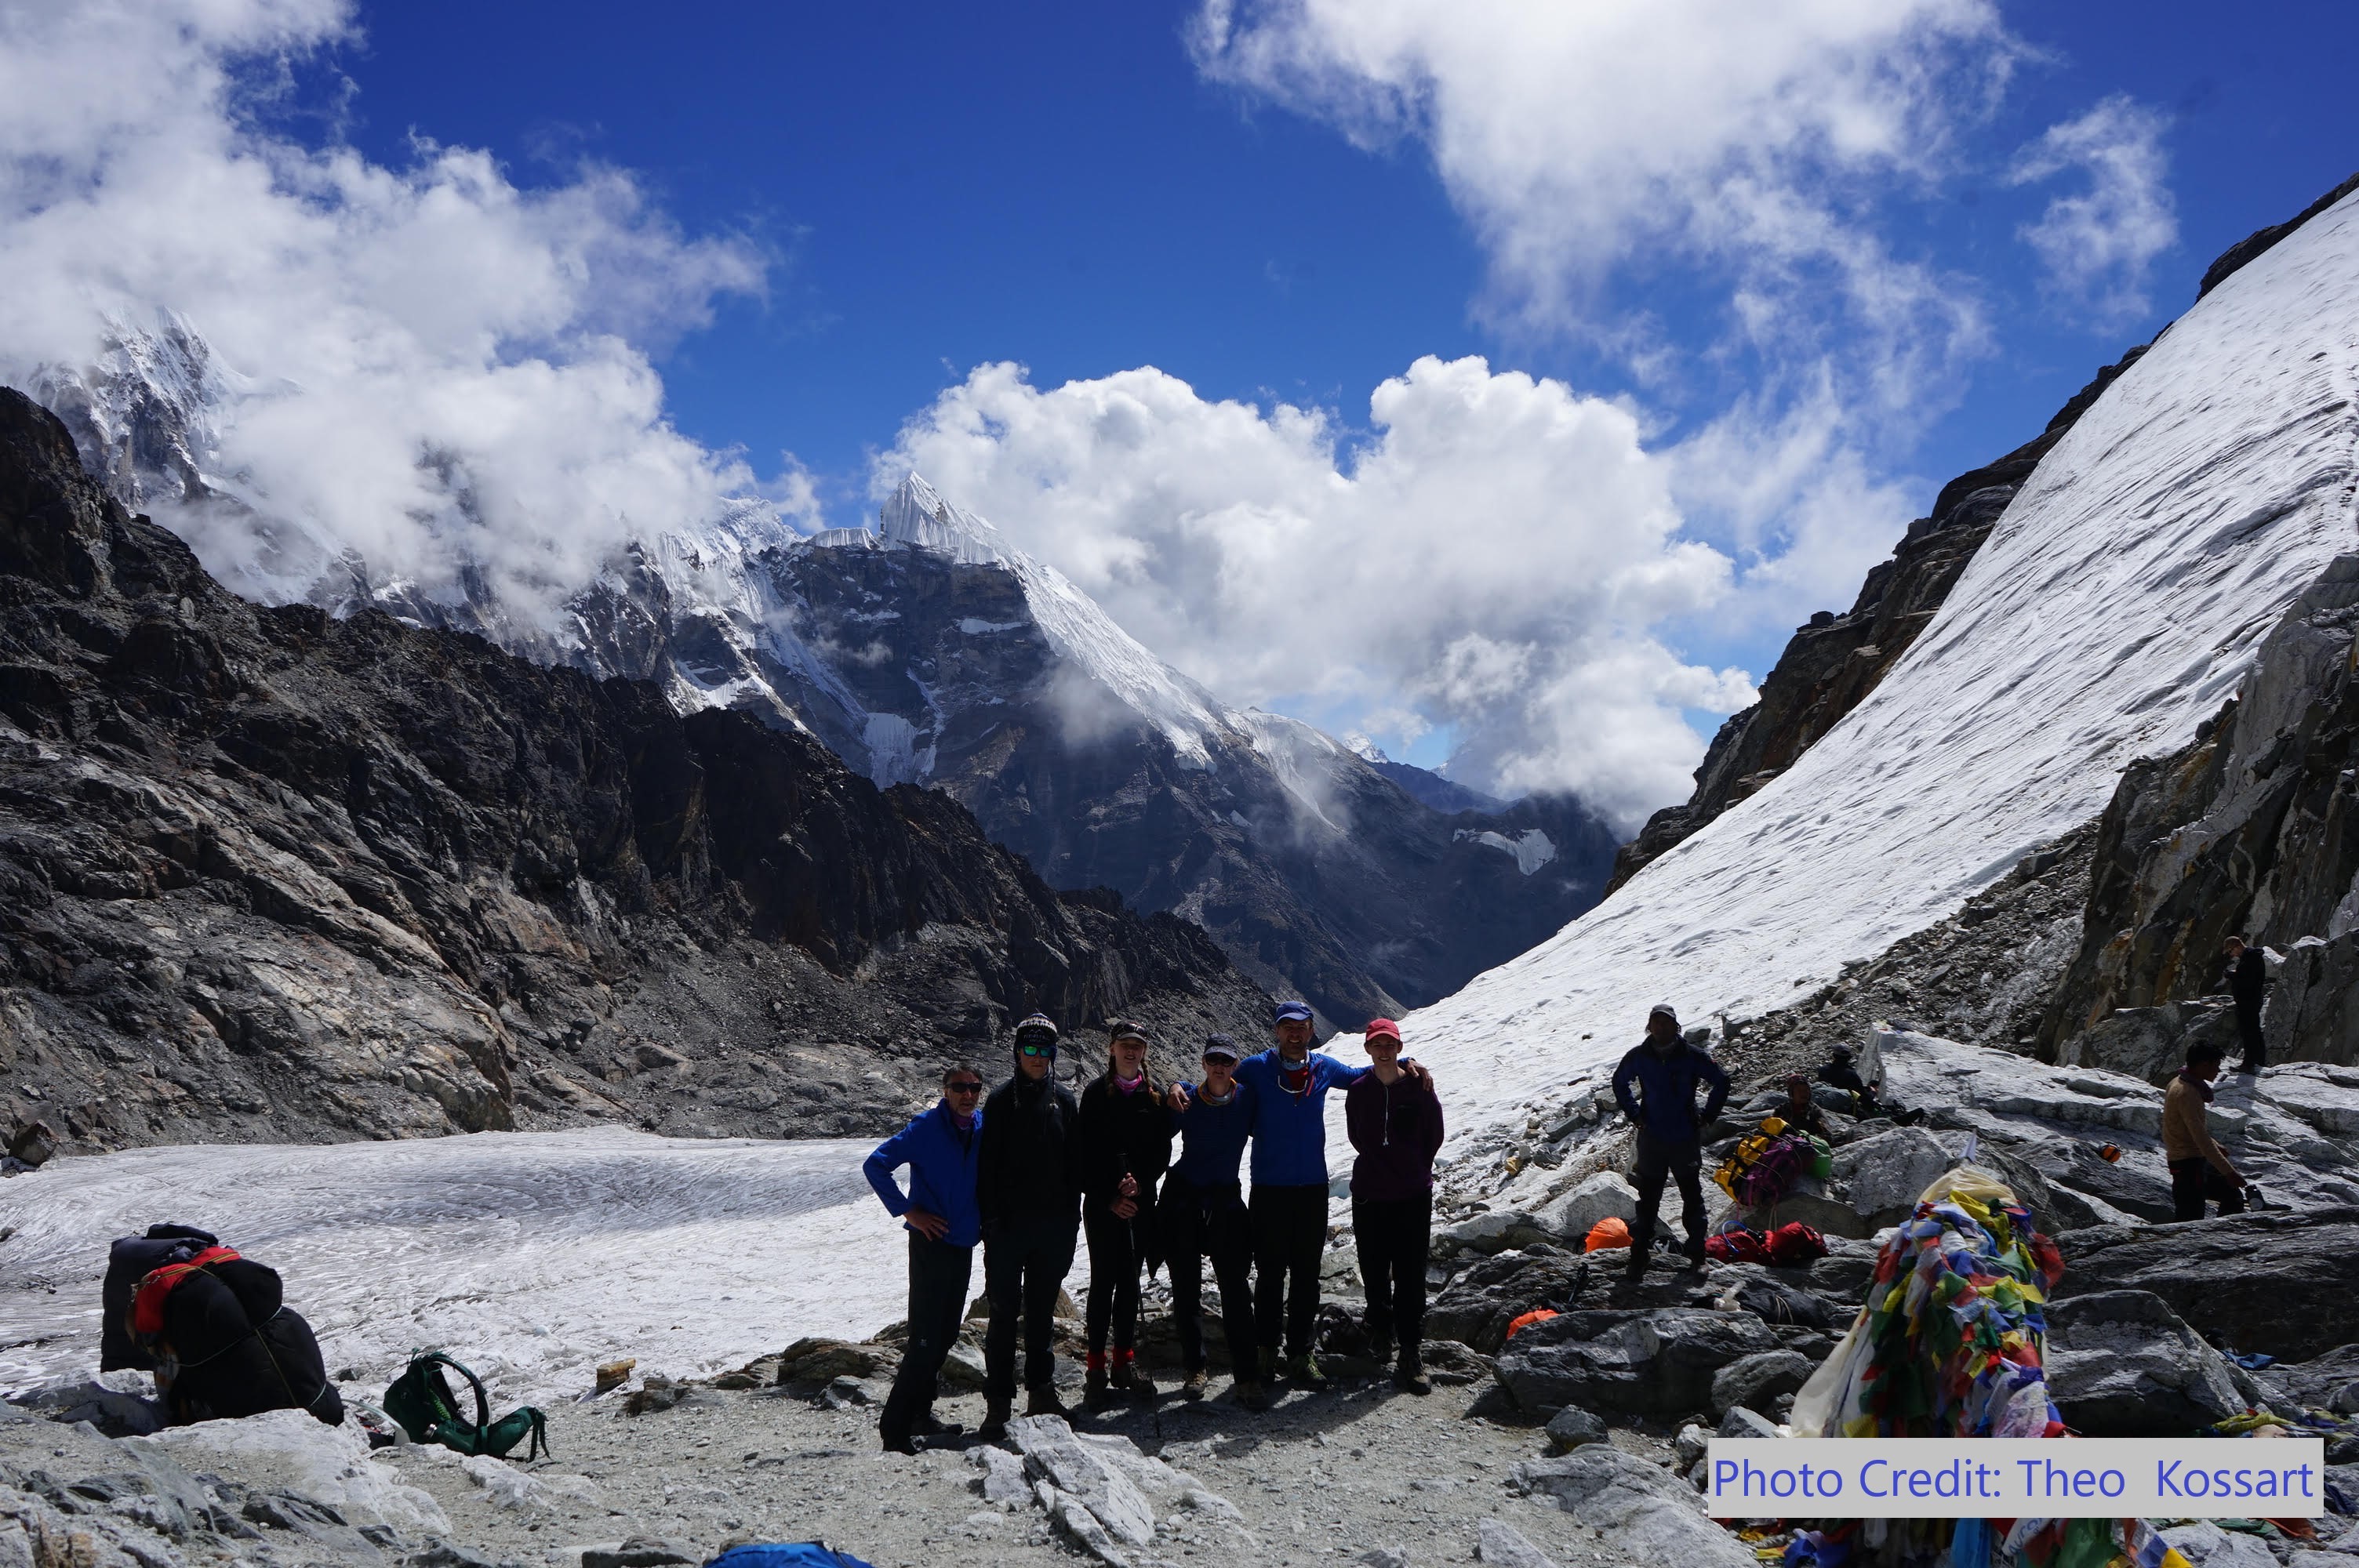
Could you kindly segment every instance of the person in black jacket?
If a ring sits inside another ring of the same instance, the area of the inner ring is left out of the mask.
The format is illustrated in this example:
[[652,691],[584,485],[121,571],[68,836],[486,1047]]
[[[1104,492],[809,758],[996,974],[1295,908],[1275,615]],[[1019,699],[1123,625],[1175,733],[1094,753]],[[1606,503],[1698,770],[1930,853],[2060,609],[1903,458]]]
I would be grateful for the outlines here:
[[1116,1390],[1147,1400],[1155,1396],[1154,1383],[1136,1368],[1135,1353],[1142,1269],[1150,1252],[1156,1188],[1169,1163],[1171,1137],[1166,1111],[1147,1070],[1148,1042],[1137,1025],[1118,1022],[1110,1025],[1109,1068],[1082,1091],[1075,1127],[1091,1271],[1086,1310],[1087,1357],[1086,1400],[1092,1408],[1103,1408]]
[[1026,1352],[1027,1415],[1068,1415],[1054,1389],[1053,1325],[1059,1292],[1071,1265],[1079,1225],[1080,1185],[1075,1133],[1078,1108],[1071,1093],[1054,1081],[1059,1033],[1053,1022],[1036,1012],[1017,1026],[1015,1038],[1015,1075],[985,1101],[977,1172],[977,1195],[984,1249],[985,1289],[990,1313],[985,1348],[987,1411],[982,1433],[988,1441],[1003,1433],[1012,1411],[1016,1382],[1015,1361],[1019,1323]]
[[2260,1024],[2267,977],[2264,952],[2248,946],[2242,935],[2230,935],[2223,944],[2226,961],[2225,986],[2232,995],[2242,1058],[2232,1071],[2242,1074],[2257,1074],[2266,1065],[2266,1045]]

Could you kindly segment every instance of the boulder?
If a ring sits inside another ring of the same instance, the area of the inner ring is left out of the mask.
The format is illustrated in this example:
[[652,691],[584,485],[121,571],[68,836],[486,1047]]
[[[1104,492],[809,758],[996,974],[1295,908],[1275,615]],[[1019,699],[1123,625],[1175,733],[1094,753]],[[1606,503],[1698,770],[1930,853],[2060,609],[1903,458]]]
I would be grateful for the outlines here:
[[1753,1314],[1688,1307],[1639,1311],[1575,1311],[1531,1326],[1510,1341],[1498,1357],[1498,1375],[1519,1408],[1537,1415],[1574,1404],[1593,1411],[1658,1418],[1688,1414],[1710,1404],[1713,1377],[1721,1368],[1745,1357],[1780,1348],[1779,1336]]
[[2125,1289],[2150,1292],[2166,1299],[2198,1334],[2244,1351],[2264,1351],[2285,1361],[2320,1356],[2352,1338],[2352,1300],[2359,1292],[2359,1207],[2307,1211],[2271,1210],[2165,1227],[2114,1227],[2068,1233],[2057,1238],[2069,1266],[2053,1294],[2059,1300]]
[[1716,1417],[1738,1407],[1769,1408],[1779,1396],[1796,1394],[1816,1368],[1816,1363],[1810,1357],[1787,1348],[1744,1356],[1715,1372],[1710,1387],[1710,1408]]
[[1604,1441],[1607,1435],[1603,1422],[1592,1413],[1573,1406],[1566,1406],[1548,1422],[1545,1431],[1552,1453],[1565,1453],[1588,1444]]
[[1920,1195],[1959,1162],[1934,1133],[1919,1126],[1884,1130],[1835,1149],[1832,1173],[1825,1181],[1805,1177],[1775,1204],[1751,1217],[1756,1228],[1798,1220],[1832,1235],[1864,1238],[1911,1214]]
[[1752,1410],[1740,1406],[1728,1410],[1715,1431],[1715,1436],[1736,1438],[1775,1438],[1781,1435],[1777,1424]]
[[1607,1217],[1617,1217],[1627,1223],[1636,1218],[1637,1201],[1636,1190],[1618,1173],[1608,1171],[1594,1173],[1542,1206],[1535,1217],[1560,1240],[1578,1249],[1594,1225]]
[[1510,1487],[1527,1496],[1545,1498],[1600,1532],[1609,1549],[1634,1562],[1692,1568],[1759,1568],[1751,1550],[1708,1518],[1698,1493],[1663,1469],[1605,1444],[1588,1445],[1567,1455],[1517,1464],[1511,1473]]
[[794,1342],[780,1356],[776,1379],[777,1385],[808,1384],[823,1385],[843,1377],[858,1379],[875,1376],[880,1365],[880,1356],[874,1347],[830,1338],[806,1337]]
[[2207,1519],[2163,1528],[2158,1532],[2195,1568],[2277,1568],[2277,1560],[2257,1537],[2226,1530]]
[[2239,1414],[2247,1407],[2228,1362],[2181,1319],[2161,1297],[2145,1291],[2122,1290],[2075,1297],[2049,1305],[2046,1368],[2049,1390],[2068,1423],[2087,1435],[2104,1437],[2177,1437]]
[[[1010,1422],[1007,1433],[1024,1456],[1027,1472],[1038,1483],[1047,1483],[1060,1500],[1080,1506],[1114,1540],[1130,1547],[1145,1547],[1154,1541],[1155,1515],[1142,1492],[1104,1454],[1077,1437],[1064,1419],[1046,1416],[1019,1418]],[[1088,1535],[1045,1497],[1042,1503],[1087,1545]]]
[[1518,1252],[1481,1259],[1457,1274],[1429,1305],[1424,1331],[1429,1339],[1457,1340],[1484,1354],[1495,1354],[1504,1344],[1506,1326],[1518,1315],[1542,1306],[1557,1306],[1569,1299],[1584,1272],[1582,1258],[1559,1255],[1536,1256]]
[[1558,1568],[1556,1563],[1512,1526],[1497,1519],[1484,1519],[1478,1527],[1477,1560],[1495,1568]]
[[617,1544],[591,1546],[582,1551],[582,1568],[664,1568],[672,1564],[688,1564],[701,1562],[706,1554],[695,1547],[658,1538],[641,1536],[629,1538]]

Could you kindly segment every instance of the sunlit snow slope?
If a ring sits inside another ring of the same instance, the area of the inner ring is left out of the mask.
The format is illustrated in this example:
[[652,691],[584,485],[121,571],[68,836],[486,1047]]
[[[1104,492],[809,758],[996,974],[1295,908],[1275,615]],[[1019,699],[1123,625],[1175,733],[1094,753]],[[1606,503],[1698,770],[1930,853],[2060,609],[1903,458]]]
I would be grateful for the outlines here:
[[1761,1014],[1953,912],[2032,848],[2098,815],[2128,761],[2181,745],[2234,687],[2268,628],[2333,557],[2359,548],[2354,522],[2354,386],[2359,384],[2359,195],[2310,222],[2203,298],[2062,438],[2012,504],[1929,629],[1873,694],[1783,775],[1661,859],[1554,938],[1404,1022],[1411,1050],[1439,1072],[1456,1136],[1512,1119],[1635,1044],[1652,1002],[1672,1000],[1688,1022]]
[[503,1400],[562,1398],[588,1390],[595,1363],[636,1356],[643,1369],[686,1377],[736,1367],[803,1334],[865,1334],[904,1314],[904,1240],[859,1173],[867,1141],[674,1141],[616,1128],[549,1134],[485,1134],[366,1144],[158,1148],[60,1161],[0,1190],[15,1235],[0,1247],[0,1390],[18,1390],[90,1375],[96,1369],[100,1287],[108,1240],[165,1219],[198,1224],[283,1273],[288,1301],[315,1325],[331,1371],[353,1366],[379,1389],[415,1346],[441,1346],[493,1382]]

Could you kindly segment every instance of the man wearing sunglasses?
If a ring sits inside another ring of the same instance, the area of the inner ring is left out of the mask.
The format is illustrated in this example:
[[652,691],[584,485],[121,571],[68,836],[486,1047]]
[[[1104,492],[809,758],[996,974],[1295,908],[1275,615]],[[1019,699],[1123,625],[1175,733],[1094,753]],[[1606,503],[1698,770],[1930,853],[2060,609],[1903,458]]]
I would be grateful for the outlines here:
[[[880,1437],[886,1452],[912,1455],[917,1436],[956,1434],[932,1416],[939,1373],[958,1333],[971,1278],[972,1251],[982,1233],[977,1188],[981,1152],[980,1071],[961,1061],[942,1075],[943,1098],[869,1154],[863,1171],[889,1213],[903,1220],[908,1234],[908,1342],[897,1376],[880,1416]],[[910,1171],[909,1191],[904,1195],[893,1173],[906,1165]]]
[[1080,1227],[1082,1182],[1074,1131],[1079,1111],[1074,1095],[1054,1079],[1059,1034],[1053,1022],[1037,1012],[1017,1025],[1014,1044],[1015,1074],[986,1100],[977,1175],[977,1194],[984,1242],[985,1289],[990,1312],[985,1347],[987,1411],[982,1434],[996,1439],[1012,1415],[1019,1324],[1025,1350],[1027,1416],[1069,1414],[1054,1388],[1054,1317],[1059,1293],[1072,1262]]

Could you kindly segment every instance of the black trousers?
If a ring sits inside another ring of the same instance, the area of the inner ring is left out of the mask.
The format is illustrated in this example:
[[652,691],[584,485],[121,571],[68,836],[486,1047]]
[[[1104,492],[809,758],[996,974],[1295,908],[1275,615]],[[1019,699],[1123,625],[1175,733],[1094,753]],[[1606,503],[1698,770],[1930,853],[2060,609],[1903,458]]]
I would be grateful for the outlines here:
[[1414,1198],[1391,1200],[1353,1199],[1354,1235],[1366,1303],[1364,1327],[1371,1337],[1388,1336],[1396,1341],[1404,1357],[1413,1359],[1421,1338],[1427,1299],[1426,1271],[1430,1247],[1432,1201],[1430,1192]]
[[2261,1025],[2261,1004],[2257,1000],[2248,1006],[2240,1000],[2234,1005],[2237,1031],[2242,1054],[2239,1069],[2249,1068],[2256,1072],[2266,1066],[2266,1044]]
[[1320,1268],[1326,1235],[1329,1190],[1324,1183],[1306,1185],[1254,1186],[1250,1208],[1256,1274],[1255,1288],[1256,1345],[1275,1351],[1282,1344],[1288,1357],[1310,1352],[1320,1300]]
[[1026,1387],[1035,1390],[1051,1387],[1054,1377],[1053,1337],[1056,1300],[1071,1265],[1077,1237],[1077,1217],[1069,1215],[1025,1215],[998,1221],[985,1236],[985,1289],[991,1308],[985,1347],[986,1395],[995,1402],[1012,1401],[1016,1389],[1015,1358],[1020,1325],[1026,1358]]
[[1700,1171],[1701,1154],[1699,1141],[1674,1143],[1658,1139],[1641,1129],[1636,1135],[1636,1153],[1634,1184],[1637,1193],[1636,1218],[1632,1227],[1632,1261],[1647,1258],[1657,1227],[1660,1203],[1667,1177],[1676,1181],[1682,1203],[1682,1220],[1690,1250],[1700,1249],[1707,1231]]
[[1131,1219],[1115,1217],[1110,1206],[1086,1202],[1082,1217],[1090,1257],[1090,1277],[1085,1311],[1087,1350],[1094,1355],[1107,1348],[1110,1331],[1114,1349],[1124,1352],[1134,1350],[1140,1307],[1140,1282],[1145,1256],[1143,1228],[1148,1211],[1144,1208]]
[[936,1395],[940,1370],[958,1335],[967,1300],[973,1248],[930,1240],[911,1231],[908,1236],[909,1288],[908,1312],[908,1336],[897,1374],[880,1417],[880,1434],[886,1443],[908,1441],[918,1422],[929,1412]]
[[1223,1335],[1233,1373],[1246,1379],[1257,1376],[1250,1272],[1253,1260],[1250,1221],[1236,1184],[1201,1193],[1180,1177],[1169,1180],[1158,1213],[1159,1232],[1171,1283],[1172,1307],[1183,1367],[1191,1374],[1207,1367],[1201,1309],[1202,1262],[1210,1257],[1220,1295]]
[[2217,1201],[2222,1217],[2245,1212],[2246,1202],[2244,1191],[2223,1175],[2206,1160],[2200,1157],[2169,1163],[2175,1219],[2181,1222],[2204,1218],[2207,1201]]

